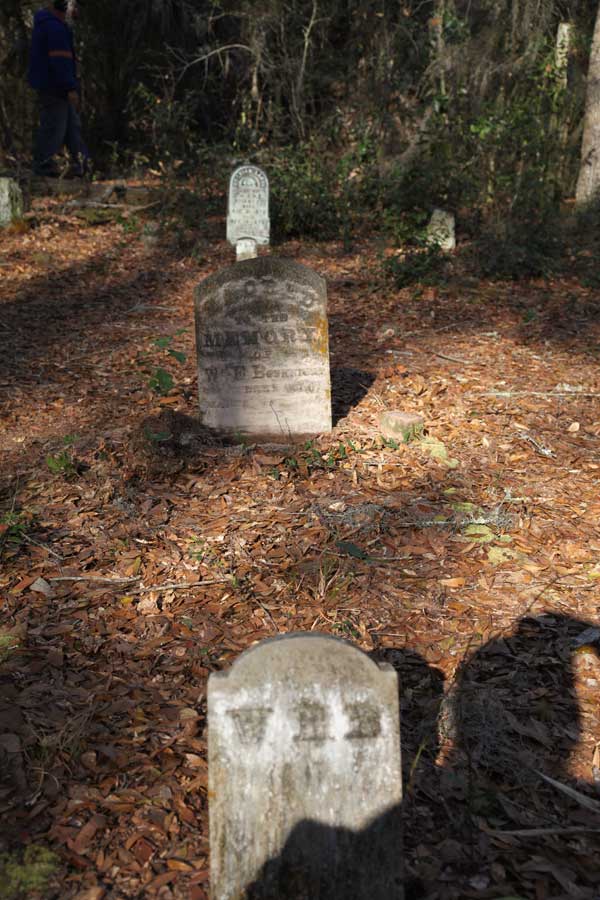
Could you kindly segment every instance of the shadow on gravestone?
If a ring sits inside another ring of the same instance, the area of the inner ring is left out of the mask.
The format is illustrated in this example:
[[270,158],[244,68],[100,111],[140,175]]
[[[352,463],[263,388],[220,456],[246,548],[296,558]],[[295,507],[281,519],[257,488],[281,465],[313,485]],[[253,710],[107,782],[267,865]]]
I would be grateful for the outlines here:
[[276,900],[403,900],[401,801],[402,789],[397,675],[389,664],[378,664],[357,648],[329,635],[292,634],[264,642],[241,655],[229,672],[211,676],[208,689],[211,870],[213,900]]
[[[389,833],[396,834],[407,827],[405,800],[410,806],[423,801],[422,784],[427,786],[427,797],[441,772],[436,765],[439,743],[437,723],[444,696],[444,675],[439,669],[428,664],[418,653],[406,648],[389,648],[370,654],[374,660],[389,663],[398,675],[398,687],[401,716],[403,781],[410,794],[399,804],[372,822],[366,829],[356,832],[345,829],[334,829],[309,820],[299,823],[290,835],[279,857],[268,861],[257,879],[247,888],[247,900],[310,900],[315,897],[336,896],[331,881],[331,855],[333,847],[337,848],[340,879],[334,887],[350,900],[369,900],[374,897],[373,886],[389,868]],[[406,900],[422,896],[422,884],[404,870],[402,874]],[[303,858],[304,868],[298,864]],[[388,883],[393,874],[386,877]]]
[[404,897],[402,876],[391,863],[389,853],[390,837],[402,830],[401,806],[397,805],[386,814],[378,818],[367,828],[358,832],[323,825],[315,821],[305,820],[294,827],[280,855],[266,864],[257,880],[248,887],[245,895],[248,900],[323,900],[327,898],[344,898],[348,900],[397,900]]

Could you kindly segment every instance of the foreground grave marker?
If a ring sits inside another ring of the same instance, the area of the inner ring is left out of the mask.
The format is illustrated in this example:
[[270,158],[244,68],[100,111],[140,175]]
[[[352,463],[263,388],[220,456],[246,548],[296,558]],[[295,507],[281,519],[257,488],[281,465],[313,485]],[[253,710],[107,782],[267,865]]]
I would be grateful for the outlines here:
[[399,900],[403,897],[400,811],[401,781],[398,691],[397,677],[391,666],[378,666],[365,653],[338,639],[318,634],[298,634],[267,641],[244,653],[228,672],[210,675],[208,690],[210,827],[212,900],[237,900],[241,898],[291,900]]
[[317,434],[331,429],[331,407],[326,284],[317,273],[292,261],[264,257],[238,263],[206,279],[197,287],[195,309],[200,407],[203,425],[224,433],[275,438]]
[[257,245],[268,245],[270,233],[269,206],[269,186],[266,174],[256,166],[246,165],[238,168],[232,173],[229,185],[227,227],[227,238],[236,248],[236,257],[238,261],[257,257]]

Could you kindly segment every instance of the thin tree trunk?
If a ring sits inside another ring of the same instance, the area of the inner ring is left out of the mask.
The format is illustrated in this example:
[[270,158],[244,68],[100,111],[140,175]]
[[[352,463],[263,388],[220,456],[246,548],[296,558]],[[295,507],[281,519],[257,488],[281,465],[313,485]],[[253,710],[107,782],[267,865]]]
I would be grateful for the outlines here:
[[600,6],[599,4],[592,43],[587,82],[583,137],[580,167],[576,190],[576,207],[582,207],[588,204],[600,196]]
[[0,98],[0,129],[2,133],[1,145],[5,151],[14,155],[15,155],[15,144],[7,113],[4,104],[3,98]]

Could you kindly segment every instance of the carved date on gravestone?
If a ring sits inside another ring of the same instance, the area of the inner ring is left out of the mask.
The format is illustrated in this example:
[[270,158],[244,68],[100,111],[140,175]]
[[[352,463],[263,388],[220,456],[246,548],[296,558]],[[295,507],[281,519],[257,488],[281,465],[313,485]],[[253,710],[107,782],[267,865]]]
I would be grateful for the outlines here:
[[210,828],[212,896],[216,900],[275,900],[327,900],[402,900],[400,739],[397,679],[393,669],[379,666],[360,651],[338,639],[306,633],[267,641],[241,655],[228,673],[210,675],[208,694]]
[[325,282],[314,272],[292,261],[263,258],[241,262],[207,279],[198,286],[196,297],[196,330],[200,410],[205,425],[218,431],[263,436],[311,435],[331,430],[331,395]]

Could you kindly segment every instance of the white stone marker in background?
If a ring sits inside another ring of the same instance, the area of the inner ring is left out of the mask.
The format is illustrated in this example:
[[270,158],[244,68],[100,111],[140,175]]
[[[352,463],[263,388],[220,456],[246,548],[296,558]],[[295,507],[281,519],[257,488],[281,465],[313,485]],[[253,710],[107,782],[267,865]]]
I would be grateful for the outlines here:
[[438,246],[442,251],[447,252],[455,249],[456,245],[455,228],[455,218],[453,213],[440,209],[436,208],[433,212],[427,228],[427,242]]
[[204,280],[197,288],[195,305],[200,409],[204,426],[221,433],[287,440],[291,436],[309,436],[330,431],[332,426],[326,283],[315,271],[290,260],[263,257],[237,263]]
[[268,640],[242,654],[228,672],[210,675],[208,691],[209,798],[212,900],[285,900],[402,900],[402,882],[401,781],[398,680],[392,666],[377,664],[356,647],[331,636],[307,633]]
[[0,227],[6,227],[23,216],[24,208],[23,194],[17,182],[13,179],[6,177],[0,177]]
[[574,27],[572,23],[567,22],[563,22],[558,25],[555,48],[555,64],[557,77],[562,87],[566,89],[568,82],[568,78],[569,58],[572,48],[574,33]]
[[270,234],[269,205],[269,186],[267,176],[260,168],[250,165],[245,165],[238,168],[232,173],[229,186],[227,228],[227,238],[236,248],[237,261],[257,257],[257,245],[268,245]]

